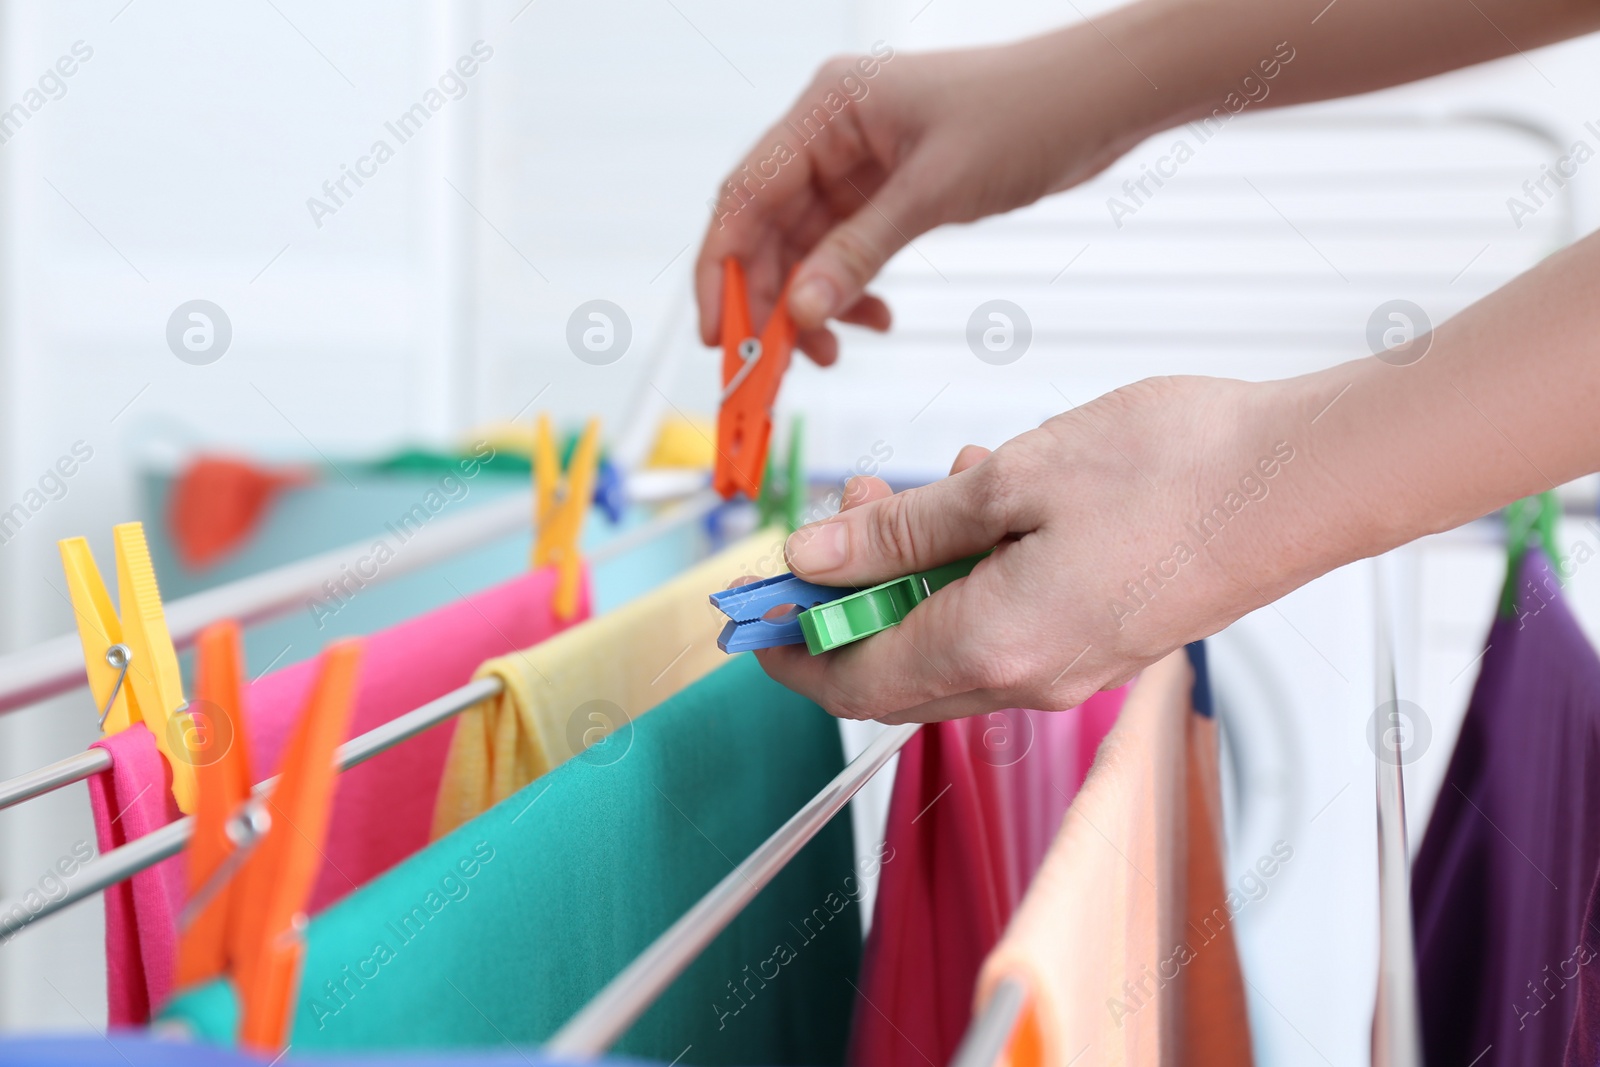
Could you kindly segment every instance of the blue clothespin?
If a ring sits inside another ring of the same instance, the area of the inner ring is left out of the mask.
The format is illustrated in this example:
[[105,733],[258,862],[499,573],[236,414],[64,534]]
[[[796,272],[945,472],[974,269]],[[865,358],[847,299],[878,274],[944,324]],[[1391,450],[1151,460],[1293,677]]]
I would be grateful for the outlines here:
[[[729,653],[804,643],[805,639],[798,620],[800,612],[846,595],[851,590],[812,584],[790,574],[777,576],[710,595],[710,603],[730,619],[719,635],[718,648]],[[787,606],[793,609],[776,619],[763,618],[774,609]]]
[[627,505],[626,490],[621,474],[614,464],[607,457],[602,457],[598,465],[595,490],[593,496],[594,504],[601,509],[610,523],[616,525],[622,521]]

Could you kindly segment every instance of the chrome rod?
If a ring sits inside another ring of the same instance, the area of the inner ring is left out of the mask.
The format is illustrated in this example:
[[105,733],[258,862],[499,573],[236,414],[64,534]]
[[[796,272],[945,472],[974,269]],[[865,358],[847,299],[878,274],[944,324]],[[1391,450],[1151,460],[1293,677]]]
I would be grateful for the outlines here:
[[[181,852],[193,835],[194,817],[187,816],[90,860],[68,884],[66,894],[54,900],[45,900],[37,910],[31,910],[21,897],[0,903],[0,943],[7,941],[25,926],[60,911]],[[342,772],[445,721],[476,703],[501,693],[503,682],[493,677],[474,681],[345,743],[336,751],[335,766]],[[254,787],[257,795],[268,793],[278,779],[275,775]]]
[[[323,593],[323,582],[341,578],[341,569],[372,553],[373,536],[360,541],[185,597],[166,604],[166,617],[174,644],[179,650],[193,644],[202,629],[220,620],[233,619],[244,625],[280,616]],[[425,525],[368,582],[382,582],[518,532],[530,525],[531,494],[519,494],[487,503],[465,514]],[[0,712],[11,711],[86,685],[82,648],[76,632],[49,639],[24,650],[0,657]]]
[[0,782],[0,810],[111,769],[112,761],[109,753],[102,748],[91,748],[35,770]]
[[[90,749],[47,766],[0,782],[0,810],[110,769],[110,756],[102,749]],[[713,490],[703,490],[637,527],[607,541],[589,555],[590,563],[597,566],[615,559],[670,531],[708,515],[722,500]],[[397,719],[363,737],[372,737],[402,721]],[[357,738],[348,743],[354,744],[363,739]]]
[[950,1063],[950,1067],[993,1067],[1009,1041],[1021,1013],[1025,998],[1024,988],[1018,980],[1009,977],[1000,981],[982,1010],[972,1021]]
[[1378,858],[1379,973],[1372,1029],[1372,1061],[1375,1067],[1422,1067],[1409,884],[1409,870],[1403,772],[1407,742],[1401,726],[1402,709],[1398,703],[1394,648],[1382,557],[1374,560],[1376,723],[1374,733]]
[[560,1029],[544,1050],[555,1058],[597,1057],[607,1051],[672,982],[790,860],[838,813],[858,790],[916,733],[920,723],[888,728],[821,791],[664,932]]
[[[182,649],[192,645],[204,627],[227,618],[246,625],[280,616],[324,592],[324,582],[341,580],[345,569],[372,553],[373,535],[344,546],[182,598],[165,605],[167,621],[175,647]],[[369,584],[398,577],[522,531],[531,524],[531,493],[514,493],[461,514],[423,526],[370,578],[362,578]],[[82,648],[76,633],[67,633],[0,657],[0,713],[15,710],[86,685]],[[681,501],[676,508],[598,548],[591,556],[599,561],[615,542],[627,542],[613,551],[625,551],[637,544],[636,535],[673,515],[678,523],[707,513],[715,507],[715,493],[648,470],[629,477],[629,498],[637,502]]]

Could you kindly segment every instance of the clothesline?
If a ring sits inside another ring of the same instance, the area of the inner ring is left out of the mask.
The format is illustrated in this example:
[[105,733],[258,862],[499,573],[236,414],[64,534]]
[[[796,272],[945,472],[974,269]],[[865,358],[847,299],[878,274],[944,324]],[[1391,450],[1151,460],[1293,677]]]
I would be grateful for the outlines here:
[[[207,626],[229,618],[244,626],[279,616],[322,593],[325,581],[341,579],[341,567],[371,550],[371,537],[176,600],[164,607],[175,648],[188,648]],[[442,518],[421,528],[405,548],[367,582],[381,582],[409,573],[524,530],[532,521],[532,493],[514,493],[453,517]],[[82,649],[76,633],[67,633],[0,657],[0,715],[85,685]],[[629,476],[628,497],[635,502],[654,503],[684,499],[686,506],[714,507],[716,500],[697,471],[691,485],[677,472],[642,472]]]
[[[32,912],[20,898],[0,902],[0,940],[8,939],[25,926],[60,911],[183,851],[194,832],[194,816],[185,816],[126,844],[104,853],[84,864],[64,894]],[[336,754],[335,765],[341,773],[441,723],[479,702],[500,694],[503,684],[497,677],[476,680],[343,744]],[[256,796],[269,792],[277,780],[275,775],[255,786]]]
[[[102,748],[92,748],[0,783],[0,810],[111,769],[111,756]],[[288,572],[324,575],[330,572],[324,561],[334,557],[347,561],[348,547],[174,602],[168,613],[169,623],[177,609],[187,606],[192,631],[181,641],[177,624],[172,625],[175,646],[190,643],[204,626],[194,623],[194,618],[208,613],[193,608],[193,602],[208,596],[225,605],[232,597],[219,595],[235,589],[238,600],[246,603],[255,589],[276,590],[277,581],[294,588],[288,603],[298,603],[305,592]],[[602,564],[621,556],[671,530],[702,518],[720,503],[720,497],[709,490],[702,490],[668,511],[606,542],[588,555],[593,564]],[[480,526],[461,533],[454,532],[442,543],[433,543],[418,555],[427,555],[425,562],[434,562],[512,532],[528,521],[528,499],[517,497],[516,519],[511,519],[511,510],[498,501],[479,510],[497,512]],[[421,566],[412,553],[397,555],[391,565],[379,571],[380,576],[393,576],[403,559],[408,570]],[[238,618],[240,622],[258,621],[277,613],[275,609],[239,615],[220,615],[216,618]],[[75,636],[71,639],[78,675],[82,674],[82,651]],[[0,711],[7,710],[0,697]],[[272,582],[258,581],[276,576]]]
[[[180,852],[193,834],[193,817],[184,817],[136,840],[101,855],[86,863],[66,894],[33,911],[17,900],[0,903],[0,939],[6,939],[31,922],[60,911]],[[338,751],[336,765],[342,772],[501,692],[503,682],[491,677],[470,683],[346,742]],[[721,499],[708,491],[616,538],[589,555],[596,564],[616,558],[681,525],[697,520],[717,505]],[[78,779],[64,779],[57,769],[78,759],[87,767],[93,758],[94,768],[78,776],[84,778],[110,767],[110,758],[101,748],[92,750],[0,785],[0,795],[17,795],[10,803]],[[270,788],[275,779],[268,779],[255,787],[258,794]]]

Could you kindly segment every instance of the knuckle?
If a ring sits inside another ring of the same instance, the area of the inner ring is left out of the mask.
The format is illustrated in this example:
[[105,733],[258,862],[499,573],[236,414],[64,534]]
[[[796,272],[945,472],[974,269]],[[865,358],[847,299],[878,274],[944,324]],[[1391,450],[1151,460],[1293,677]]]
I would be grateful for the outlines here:
[[904,495],[886,498],[878,507],[868,511],[869,521],[864,525],[869,558],[914,566],[918,559],[917,536]]
[[1096,692],[1094,687],[1076,681],[1045,686],[1033,705],[1037,710],[1057,712],[1066,711],[1084,704]]
[[876,273],[885,256],[882,251],[860,227],[846,224],[832,231],[828,238],[830,250],[852,284],[859,288],[867,283]]
[[980,466],[981,476],[974,480],[974,505],[977,516],[987,530],[1005,531],[1009,530],[1019,488],[1024,480],[1018,470],[1019,465],[1014,454],[1002,448],[989,456]]
[[1034,667],[1028,655],[1017,650],[995,652],[977,657],[971,668],[973,680],[978,688],[1006,693],[1011,693],[1027,688],[1030,681],[1034,676]]

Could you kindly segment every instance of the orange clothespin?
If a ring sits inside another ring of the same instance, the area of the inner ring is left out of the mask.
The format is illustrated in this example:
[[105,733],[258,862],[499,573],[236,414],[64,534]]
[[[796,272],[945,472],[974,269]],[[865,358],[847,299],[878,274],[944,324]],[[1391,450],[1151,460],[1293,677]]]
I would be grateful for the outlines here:
[[536,427],[532,466],[535,488],[534,543],[531,562],[535,568],[554,564],[559,570],[554,603],[555,616],[562,620],[572,619],[577,609],[581,571],[580,542],[584,521],[591,507],[599,458],[599,421],[593,418],[587,423],[564,475],[548,415],[540,414]]
[[723,353],[722,394],[718,418],[717,455],[712,486],[726,500],[741,492],[753,501],[758,497],[764,476],[772,424],[772,410],[781,380],[789,364],[797,333],[786,307],[787,290],[785,286],[763,331],[756,337],[749,307],[744,272],[739,262],[731,257],[724,261],[722,324],[721,329]]
[[292,1019],[292,1003],[304,953],[304,910],[319,871],[337,773],[334,767],[335,750],[345,734],[354,701],[362,648],[358,641],[340,641],[325,649],[318,678],[284,755],[277,782],[261,803],[266,825],[258,843],[240,868],[226,946],[240,1002],[240,1044],[273,1055],[283,1047]]
[[215,977],[229,970],[228,933],[236,914],[232,905],[239,898],[232,875],[247,853],[247,834],[258,832],[255,822],[245,822],[242,834],[233,820],[250,818],[256,813],[240,811],[250,800],[252,783],[242,711],[244,672],[238,624],[226,621],[204,629],[197,640],[195,699],[192,712],[198,729],[211,747],[195,760],[197,792],[194,833],[187,848],[188,902],[181,917],[176,983],[180,989]]
[[107,735],[141,722],[150,730],[171,771],[173,793],[182,812],[193,813],[195,796],[194,749],[198,742],[184,696],[176,652],[167,625],[141,522],[114,526],[120,616],[113,608],[110,597],[86,540],[79,536],[58,542],[84,655],[89,684],[97,706],[103,708],[101,727]]

